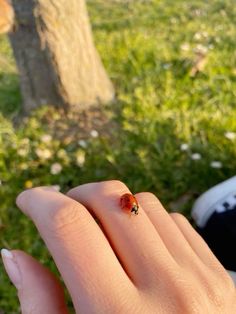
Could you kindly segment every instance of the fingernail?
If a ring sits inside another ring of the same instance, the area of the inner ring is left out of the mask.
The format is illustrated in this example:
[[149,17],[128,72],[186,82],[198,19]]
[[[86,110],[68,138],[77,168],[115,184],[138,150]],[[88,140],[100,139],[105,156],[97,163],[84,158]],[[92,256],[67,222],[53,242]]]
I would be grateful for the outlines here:
[[18,266],[15,260],[14,256],[11,251],[10,251],[6,249],[2,249],[1,252],[1,254],[4,266],[7,273],[10,279],[16,288],[19,289],[21,285],[21,274]]

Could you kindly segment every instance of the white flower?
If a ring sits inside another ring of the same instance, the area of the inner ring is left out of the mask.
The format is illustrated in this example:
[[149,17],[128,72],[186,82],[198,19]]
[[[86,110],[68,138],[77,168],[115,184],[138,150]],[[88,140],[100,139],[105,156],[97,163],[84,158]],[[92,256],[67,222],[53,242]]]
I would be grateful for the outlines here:
[[0,187],[2,185],[2,181],[0,179]]
[[204,54],[205,55],[207,53],[208,49],[209,48],[201,44],[198,44],[194,50],[194,52]]
[[203,34],[200,32],[198,32],[194,34],[194,39],[196,40],[200,40],[202,38]]
[[187,143],[183,143],[182,145],[181,143],[180,150],[183,151],[187,151],[189,149],[189,145]]
[[25,157],[29,152],[28,149],[23,148],[19,148],[17,152],[19,156]]
[[203,157],[198,153],[195,153],[191,155],[191,159],[194,160],[199,160]]
[[78,143],[81,147],[85,148],[89,145],[88,144],[84,139],[83,141],[82,139],[78,141]]
[[222,163],[219,161],[212,161],[210,165],[213,169],[214,168],[218,169],[222,168]]
[[199,9],[197,9],[193,11],[196,16],[201,16],[202,15],[202,11]]
[[195,40],[199,40],[203,38],[203,37],[206,38],[208,37],[208,32],[204,31],[203,32],[199,32],[195,33],[194,38]]
[[59,192],[61,188],[60,185],[53,185],[52,188],[57,191]]
[[62,171],[62,167],[60,163],[55,163],[51,165],[51,169],[50,170],[51,174],[55,175],[60,173]]
[[189,51],[190,50],[190,46],[189,43],[183,43],[180,47],[182,51]]
[[203,37],[207,38],[209,35],[207,31],[203,31],[202,34]]
[[45,134],[41,136],[41,141],[45,143],[48,143],[52,141],[52,136],[48,134]]
[[37,148],[35,152],[37,156],[41,159],[48,159],[52,157],[52,154],[50,150],[49,149],[45,149]]
[[83,166],[85,161],[85,152],[82,150],[78,150],[76,154],[76,162],[78,166]]
[[97,130],[93,129],[95,130],[91,130],[90,134],[93,138],[97,138],[99,134]]
[[227,132],[224,134],[227,139],[234,140],[236,137],[236,133],[234,132]]
[[213,48],[214,50],[214,45],[213,44],[209,44],[208,47],[208,48],[212,50]]
[[28,145],[30,142],[29,138],[24,138],[21,140],[21,144],[24,145]]

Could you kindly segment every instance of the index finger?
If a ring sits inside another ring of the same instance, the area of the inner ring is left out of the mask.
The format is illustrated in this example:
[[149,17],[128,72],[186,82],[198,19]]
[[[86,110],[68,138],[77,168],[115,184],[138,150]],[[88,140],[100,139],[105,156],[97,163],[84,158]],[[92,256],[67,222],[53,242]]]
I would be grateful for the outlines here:
[[35,224],[53,257],[58,268],[72,297],[75,307],[81,308],[85,306],[87,311],[92,305],[91,312],[102,307],[105,298],[99,298],[100,294],[97,292],[102,290],[105,295],[109,295],[109,291],[115,286],[117,297],[119,297],[119,290],[116,285],[131,287],[131,282],[123,269],[119,263],[105,236],[91,215],[84,206],[68,197],[54,190],[46,188],[35,188],[27,191],[20,194],[17,199],[17,204],[21,210],[31,218]]

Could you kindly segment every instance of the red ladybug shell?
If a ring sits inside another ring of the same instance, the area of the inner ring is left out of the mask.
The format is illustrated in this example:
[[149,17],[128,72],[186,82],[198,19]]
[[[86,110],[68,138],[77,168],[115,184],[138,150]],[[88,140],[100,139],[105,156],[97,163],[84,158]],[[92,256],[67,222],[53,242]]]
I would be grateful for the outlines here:
[[123,195],[122,195],[120,199],[120,205],[122,209],[127,211],[134,212],[137,216],[138,212],[138,207],[139,209],[138,203],[136,199],[132,194],[127,193]]

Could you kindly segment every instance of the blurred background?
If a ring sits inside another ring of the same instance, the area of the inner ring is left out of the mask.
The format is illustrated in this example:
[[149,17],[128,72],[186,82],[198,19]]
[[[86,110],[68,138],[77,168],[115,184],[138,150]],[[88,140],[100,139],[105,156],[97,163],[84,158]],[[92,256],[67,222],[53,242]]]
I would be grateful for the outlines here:
[[[54,185],[58,190],[65,192],[72,187],[88,182],[112,179],[119,179],[126,183],[132,192],[149,191],[155,193],[169,211],[180,211],[190,218],[191,205],[199,195],[213,185],[236,174],[236,19],[236,8],[234,0],[177,0],[119,0],[91,0],[85,1],[73,0],[73,12],[68,8],[58,7],[59,12],[53,20],[53,10],[49,1],[48,9],[33,6],[31,12],[13,2],[15,18],[10,31],[1,26],[2,18],[8,13],[13,20],[10,10],[0,2],[0,104],[0,247],[25,250],[56,271],[47,251],[31,222],[16,208],[15,197],[24,189],[42,185]],[[1,263],[0,268],[0,314],[19,313],[16,291],[9,282]],[[93,44],[87,19],[75,14],[76,2],[83,13],[87,5],[96,51]],[[39,1],[23,0],[21,6],[31,4]],[[74,21],[78,23],[78,29],[72,30]]]

